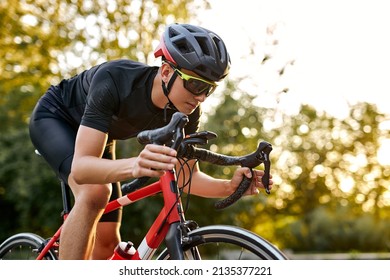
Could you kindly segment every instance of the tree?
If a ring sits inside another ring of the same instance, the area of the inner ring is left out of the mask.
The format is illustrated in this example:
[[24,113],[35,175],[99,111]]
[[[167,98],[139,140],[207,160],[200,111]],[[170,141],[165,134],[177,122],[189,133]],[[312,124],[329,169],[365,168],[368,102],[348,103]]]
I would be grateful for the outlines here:
[[[371,250],[379,249],[387,251],[390,238],[389,228],[382,226],[389,222],[388,210],[390,205],[385,201],[388,195],[389,177],[389,166],[383,165],[378,162],[377,152],[382,138],[389,138],[389,131],[380,129],[380,124],[385,121],[385,115],[378,113],[374,105],[363,103],[351,106],[349,117],[343,120],[337,119],[304,106],[298,115],[291,119],[285,118],[283,122],[282,134],[273,141],[281,145],[282,151],[277,161],[278,171],[276,175],[281,184],[276,196],[271,200],[277,210],[288,215],[284,219],[285,230],[281,230],[281,235],[285,237],[287,232],[296,232],[296,243],[287,242],[296,249],[306,250],[324,249],[316,246],[316,239],[321,238],[323,243],[327,243],[327,251],[336,248],[345,248],[357,250],[367,249],[362,242],[354,242],[369,232],[374,237],[380,229],[382,238],[375,246],[371,246]],[[347,230],[338,233],[332,239],[326,238],[327,232],[317,233],[312,228],[313,224],[318,224],[318,213],[327,214],[336,217],[335,221],[347,221],[343,224],[348,226],[355,238],[346,238]],[[370,217],[375,227],[367,227],[361,233],[350,229],[355,227],[363,217]],[[336,246],[337,240],[345,240],[342,247]],[[319,207],[327,210],[319,212]],[[334,243],[328,241],[334,239]]]
[[37,100],[51,83],[57,83],[63,78],[69,77],[98,63],[109,59],[126,58],[136,59],[145,62],[149,62],[151,52],[156,45],[162,31],[166,24],[175,21],[183,21],[189,19],[197,9],[207,7],[208,3],[204,1],[199,2],[178,0],[174,1],[139,1],[122,0],[112,1],[83,0],[71,1],[60,0],[46,1],[33,1],[29,0],[17,1],[5,0],[0,5],[0,58],[0,120],[2,120],[2,129],[25,124],[33,107]]
[[[245,199],[225,212],[220,212],[206,219],[211,223],[220,222],[231,223],[249,228],[282,247],[300,251],[387,250],[390,239],[388,191],[390,176],[390,166],[379,163],[377,153],[382,139],[389,139],[390,131],[380,128],[386,119],[385,115],[378,112],[374,104],[362,103],[351,106],[348,119],[338,119],[304,104],[296,115],[289,115],[276,109],[261,108],[251,105],[253,97],[237,88],[237,83],[229,83],[227,87],[222,101],[213,114],[208,116],[206,128],[217,133],[219,137],[208,146],[215,151],[234,155],[248,153],[254,150],[259,140],[268,140],[273,146],[271,157],[273,178],[275,185],[271,195]],[[201,169],[216,175],[231,175],[233,170],[229,168],[218,168],[204,164]],[[191,211],[201,211],[207,207],[212,208],[207,202],[196,202],[200,205]],[[365,238],[371,236],[370,241]]]
[[[227,82],[225,92],[214,114],[209,114],[204,128],[215,132],[220,136],[207,145],[214,151],[234,155],[240,155],[253,151],[260,140],[267,140],[274,146],[271,156],[274,185],[271,195],[245,198],[225,211],[215,211],[212,201],[191,196],[188,216],[193,217],[202,225],[213,223],[235,224],[255,231],[283,248],[324,251],[337,250],[386,250],[390,242],[388,190],[389,185],[390,167],[378,162],[377,152],[381,139],[389,139],[389,131],[379,129],[386,116],[377,112],[375,106],[365,103],[350,107],[350,116],[342,121],[308,106],[302,106],[298,115],[288,115],[277,109],[254,106],[255,96],[244,93],[240,86],[241,79]],[[0,3],[0,95],[0,218],[1,222],[0,241],[11,233],[26,230],[47,236],[60,224],[60,203],[57,179],[44,161],[35,155],[27,131],[28,118],[35,103],[48,86],[104,60],[126,57],[150,63],[150,54],[158,39],[156,35],[166,23],[188,19],[198,10],[192,6],[196,1],[132,1],[62,0],[40,1],[21,0]],[[133,242],[152,218],[150,205],[157,205],[157,201],[138,203],[127,210],[133,212],[125,216],[132,228],[122,228],[124,236],[134,236]],[[229,178],[234,168],[221,168],[201,163],[202,170],[218,177]],[[125,141],[118,145],[123,156],[135,155],[140,146],[132,141]],[[274,73],[280,78],[293,60]],[[289,93],[287,87],[276,93],[276,100]],[[265,54],[262,63],[265,68],[272,57],[271,53]],[[38,213],[32,220],[30,212]],[[271,40],[271,45],[277,44],[277,40]]]
[[[65,0],[37,1],[27,0],[15,1],[7,0],[0,3],[0,120],[0,202],[0,218],[1,222],[0,241],[7,237],[12,232],[28,229],[44,236],[55,228],[54,223],[59,222],[60,205],[58,182],[53,173],[44,161],[35,155],[28,135],[27,124],[34,105],[49,86],[105,60],[121,58],[128,58],[150,63],[152,51],[159,41],[159,36],[166,24],[189,20],[199,8],[207,8],[207,1],[163,0],[159,1],[123,0],[112,1],[82,0],[69,1]],[[29,213],[39,213],[33,220]],[[47,201],[47,197],[53,197],[52,201]]]

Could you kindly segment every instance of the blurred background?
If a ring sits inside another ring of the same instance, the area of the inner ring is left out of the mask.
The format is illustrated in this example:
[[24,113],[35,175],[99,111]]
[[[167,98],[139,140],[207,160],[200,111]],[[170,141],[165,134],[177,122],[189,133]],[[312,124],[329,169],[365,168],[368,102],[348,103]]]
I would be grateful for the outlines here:
[[[271,155],[274,187],[270,195],[261,194],[257,197],[246,198],[222,212],[213,209],[213,200],[190,197],[187,215],[202,225],[220,223],[238,225],[254,231],[283,249],[293,258],[390,258],[390,126],[389,87],[390,43],[388,28],[390,20],[385,14],[385,1],[286,1],[244,1],[164,0],[159,1],[139,0],[2,0],[0,6],[0,243],[12,234],[25,231],[49,237],[61,223],[61,197],[59,184],[54,174],[42,159],[36,156],[28,134],[29,117],[36,102],[49,86],[104,61],[121,58],[128,58],[154,65],[161,63],[152,54],[166,25],[175,22],[198,24],[216,32],[223,38],[231,54],[232,70],[225,82],[205,102],[202,129],[216,132],[219,136],[208,145],[214,151],[234,155],[252,152],[262,139],[272,143],[274,149]],[[122,237],[137,243],[155,216],[161,203],[157,197],[128,207],[124,211]],[[141,147],[133,140],[119,141],[119,157],[135,156]],[[217,177],[226,178],[231,176],[234,168],[220,168],[201,164],[203,170]]]

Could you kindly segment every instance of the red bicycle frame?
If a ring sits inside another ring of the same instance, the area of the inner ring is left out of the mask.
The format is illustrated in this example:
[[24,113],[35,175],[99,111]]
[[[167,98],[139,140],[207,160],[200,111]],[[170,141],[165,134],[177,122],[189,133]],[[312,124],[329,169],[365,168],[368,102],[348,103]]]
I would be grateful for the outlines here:
[[[184,215],[180,198],[180,191],[178,187],[176,174],[174,170],[167,171],[159,179],[159,181],[138,189],[133,186],[129,188],[129,184],[122,185],[122,189],[126,194],[115,200],[108,203],[103,213],[107,213],[140,200],[162,192],[164,204],[159,214],[148,231],[132,258],[133,259],[151,259],[157,249],[164,239],[171,259],[184,259],[184,254],[182,248],[182,241],[187,239],[188,230]],[[169,145],[176,150],[180,149],[182,158],[208,161],[218,165],[239,165],[252,168],[264,163],[265,169],[262,178],[262,182],[268,194],[269,192],[269,177],[270,167],[269,154],[273,147],[267,142],[260,142],[257,149],[254,153],[239,157],[228,156],[210,152],[209,150],[195,148],[193,144],[206,144],[208,139],[216,137],[214,133],[202,132],[196,133],[184,138],[184,126],[188,121],[188,117],[182,113],[176,112],[172,117],[171,121],[167,126],[153,130],[149,130],[141,132],[137,136],[138,141],[142,144],[146,144],[150,143],[162,145]],[[222,209],[230,205],[239,199],[243,195],[250,185],[252,179],[245,176],[235,191],[228,197],[216,203],[215,208]],[[37,259],[42,259],[47,254],[49,250],[57,246],[61,231],[61,227],[47,243],[41,251]],[[62,183],[63,200],[64,208],[64,220],[70,211],[69,188]],[[191,257],[196,258],[200,258],[195,247]],[[181,145],[185,142],[189,146]]]
[[[166,236],[169,230],[171,225],[175,225],[184,220],[184,216],[179,197],[175,171],[166,171],[164,175],[157,181],[128,194],[120,197],[108,203],[105,209],[104,214],[115,210],[119,208],[133,203],[161,192],[164,200],[164,205],[157,217],[139,246],[136,253],[132,256],[132,260],[150,259],[151,258]],[[36,260],[41,260],[59,239],[61,232],[62,225],[50,239],[38,256]],[[67,215],[65,214],[64,219],[65,220]]]
[[170,227],[170,225],[178,223],[184,219],[177,187],[176,182],[176,176],[174,171],[166,171],[164,175],[156,182],[112,201],[108,204],[104,213],[107,213],[116,209],[122,206],[125,206],[158,193],[162,192],[164,201],[164,205],[159,214],[148,231],[138,248],[136,254],[130,259],[147,259],[151,258],[164,239]]

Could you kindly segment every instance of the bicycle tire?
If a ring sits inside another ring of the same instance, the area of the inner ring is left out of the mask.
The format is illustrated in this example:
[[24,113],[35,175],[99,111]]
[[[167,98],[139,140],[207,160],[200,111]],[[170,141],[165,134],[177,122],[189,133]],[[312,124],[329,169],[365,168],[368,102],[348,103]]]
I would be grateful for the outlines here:
[[[0,246],[0,260],[35,260],[38,255],[38,250],[42,245],[45,241],[42,237],[33,233],[20,233],[12,236],[5,240]],[[43,260],[54,260],[58,259],[56,254],[53,250],[49,250]]]
[[[280,260],[287,260],[286,255],[275,246],[268,241],[256,234],[247,230],[238,227],[225,225],[214,225],[199,228],[194,230],[189,233],[189,237],[193,237],[197,236],[201,237],[200,241],[187,245],[183,245],[183,250],[187,259],[193,259],[190,249],[197,248],[202,259],[205,260]],[[167,249],[165,248],[157,258],[157,260],[165,260],[170,259],[170,257]]]

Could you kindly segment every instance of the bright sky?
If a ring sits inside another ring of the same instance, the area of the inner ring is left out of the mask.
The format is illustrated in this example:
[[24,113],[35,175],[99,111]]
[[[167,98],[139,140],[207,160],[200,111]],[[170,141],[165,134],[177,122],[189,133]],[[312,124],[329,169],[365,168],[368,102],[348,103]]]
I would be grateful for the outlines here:
[[[390,18],[389,13],[390,2],[382,0],[249,0],[231,1],[211,0],[212,9],[198,15],[202,25],[214,31],[224,39],[232,58],[232,70],[230,77],[248,75],[247,85],[255,82],[256,88],[248,87],[253,93],[258,95],[264,105],[275,106],[275,93],[287,86],[289,90],[279,105],[283,108],[297,108],[300,103],[307,103],[321,110],[325,110],[332,115],[343,117],[349,103],[364,101],[377,104],[379,110],[390,114]],[[284,75],[280,78],[276,73],[285,63],[294,59],[294,64],[286,68]],[[261,67],[263,55],[267,51],[275,57]],[[278,49],[271,49],[270,38],[279,40]],[[273,36],[266,36],[266,29],[270,26],[276,26]],[[249,43],[256,43],[254,55],[249,56]]]

